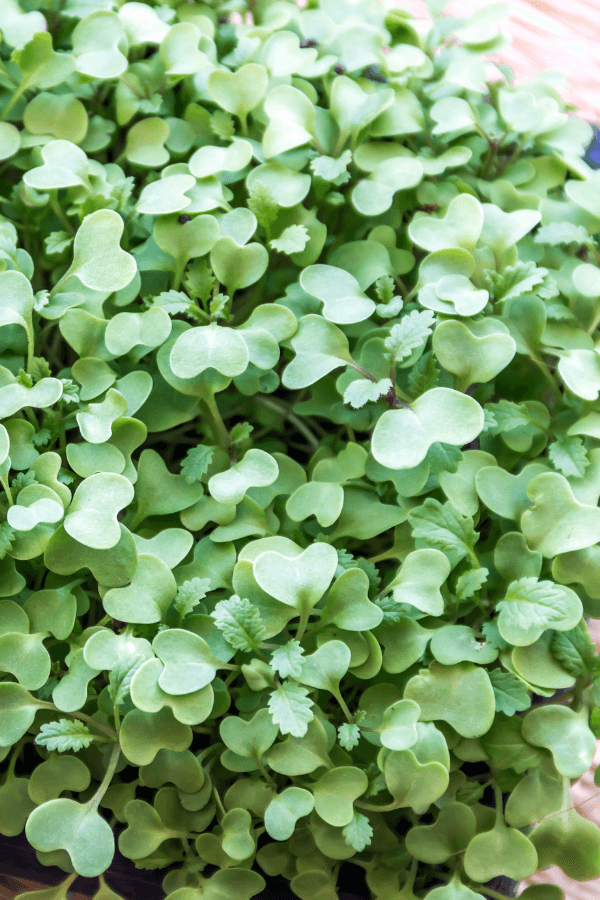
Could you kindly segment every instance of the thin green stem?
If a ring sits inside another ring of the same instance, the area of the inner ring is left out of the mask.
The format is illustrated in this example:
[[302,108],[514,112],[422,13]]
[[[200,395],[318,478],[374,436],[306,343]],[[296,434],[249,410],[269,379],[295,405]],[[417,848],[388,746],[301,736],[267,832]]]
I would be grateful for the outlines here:
[[94,795],[86,805],[92,809],[97,809],[101,800],[108,789],[115,773],[119,757],[121,750],[120,746],[117,742],[113,747],[107,770],[101,783]]
[[257,755],[254,759],[261,773],[265,779],[273,788],[277,789],[277,785],[276,783],[270,774],[266,769],[260,758]]
[[349,724],[354,724],[355,720],[341,693],[338,691],[337,693],[333,693],[340,706]]
[[293,424],[296,428],[307,440],[314,449],[318,449],[319,441],[307,425],[295,414],[291,410],[285,403],[260,395],[256,395],[255,398],[259,403],[277,412]]
[[75,230],[73,226],[69,221],[61,207],[58,201],[56,190],[55,191],[50,192],[50,206],[63,225],[65,229],[69,234],[73,235],[75,234]]
[[497,783],[494,783],[495,806],[496,812],[496,825],[504,825],[503,798],[502,792],[500,788]]
[[295,638],[296,641],[301,641],[304,634],[307,626],[310,613],[310,609],[303,607],[301,611],[299,624]]
[[0,476],[0,483],[4,489],[6,493],[9,506],[13,506],[14,502],[11,490],[8,479],[8,476]]
[[15,92],[0,116],[0,121],[5,121],[9,113],[13,107],[22,95],[25,89],[25,85],[21,85]]
[[216,787],[213,782],[212,791],[214,795],[217,804],[223,816],[227,813],[226,812],[218,791]]
[[33,411],[30,407],[23,407],[23,411],[29,422],[33,425],[36,430],[38,429],[38,424],[37,420]]
[[230,434],[224,423],[217,405],[214,395],[211,391],[207,391],[203,398],[204,404],[209,414],[208,418],[213,427],[213,432],[221,447],[226,450],[232,455],[233,448]]

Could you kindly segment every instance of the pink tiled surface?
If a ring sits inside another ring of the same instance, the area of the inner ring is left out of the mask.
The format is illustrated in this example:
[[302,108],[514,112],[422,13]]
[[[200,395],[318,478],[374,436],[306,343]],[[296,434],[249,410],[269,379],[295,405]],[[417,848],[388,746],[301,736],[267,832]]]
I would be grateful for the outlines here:
[[[518,84],[531,78],[544,69],[561,70],[566,74],[566,85],[557,88],[565,100],[578,106],[578,116],[600,125],[600,0],[508,0],[503,5],[509,8],[510,15],[502,29],[511,39],[511,43],[492,58],[511,66]],[[490,0],[450,0],[445,11],[448,15],[465,17],[490,4]],[[424,0],[384,0],[389,8],[403,8],[420,17],[429,15]]]

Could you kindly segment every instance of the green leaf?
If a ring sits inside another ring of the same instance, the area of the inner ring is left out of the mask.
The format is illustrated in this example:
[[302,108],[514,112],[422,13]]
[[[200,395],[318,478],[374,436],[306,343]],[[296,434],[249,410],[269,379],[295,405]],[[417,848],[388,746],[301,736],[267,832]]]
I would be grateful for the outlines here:
[[65,752],[71,750],[76,752],[89,746],[93,743],[94,739],[89,729],[84,722],[77,720],[69,720],[64,718],[57,721],[41,725],[40,730],[34,742],[51,751]]
[[184,280],[184,285],[189,294],[204,303],[207,302],[212,293],[215,280],[215,277],[211,269],[206,260],[198,258],[193,261],[188,267],[186,271],[186,276]]
[[119,658],[115,666],[110,670],[108,692],[113,704],[116,706],[123,704],[128,695],[132,678],[136,672],[145,660],[145,656],[133,653],[129,655]]
[[356,380],[351,382],[345,390],[343,400],[355,410],[361,408],[369,402],[375,402],[382,396],[388,393],[392,388],[392,382],[388,377],[375,382],[364,380]]
[[510,672],[504,672],[500,669],[494,669],[489,672],[490,680],[494,691],[496,710],[512,717],[518,711],[522,711],[531,707],[531,698],[523,681],[518,678]]
[[360,730],[357,724],[353,724],[345,723],[338,727],[338,739],[341,746],[346,750],[350,751],[359,743],[360,737]]
[[268,232],[271,225],[277,217],[279,207],[271,189],[267,184],[257,179],[250,188],[247,206],[255,215],[259,225]]
[[551,245],[570,244],[589,244],[590,240],[587,230],[583,225],[576,225],[575,223],[567,221],[556,221],[544,226],[539,227],[534,238],[535,243],[543,243]]
[[572,675],[578,677],[592,673],[596,662],[595,647],[588,630],[584,623],[580,622],[576,627],[567,631],[554,631],[550,644],[550,649],[553,657],[558,660],[564,669]]
[[338,185],[346,183],[350,178],[347,168],[352,160],[352,154],[350,150],[345,150],[339,157],[335,158],[326,155],[318,156],[311,161],[310,167],[315,176],[324,181]]
[[414,537],[425,541],[427,545],[450,554],[452,562],[455,564],[466,556],[475,561],[474,547],[480,537],[473,527],[473,519],[458,512],[449,501],[443,504],[438,500],[428,497],[422,505],[411,510],[408,517]]
[[218,629],[222,632],[225,639],[235,649],[250,651],[256,649],[259,645],[266,632],[266,628],[261,618],[259,609],[246,598],[242,599],[235,594],[231,598],[218,602],[212,615]]
[[201,480],[202,476],[205,475],[209,468],[216,448],[210,445],[198,445],[200,446],[190,448],[181,464],[181,473],[187,484],[193,484]]
[[6,521],[0,524],[0,559],[4,559],[8,553],[12,550],[13,544],[16,536],[13,528]]
[[422,311],[414,311],[403,317],[400,323],[393,326],[390,335],[385,341],[385,345],[395,360],[399,362],[410,356],[415,349],[420,348],[425,344],[432,331],[435,317],[431,309]]
[[547,580],[540,581],[533,577],[525,577],[513,582],[509,585],[504,599],[495,604],[500,613],[498,620],[498,627],[503,638],[514,646],[527,646],[534,643],[546,629],[551,628],[561,631],[569,631],[579,623],[583,612],[580,598],[570,589]]
[[203,600],[210,588],[211,579],[195,577],[185,581],[178,587],[174,603],[175,608],[182,618],[191,613],[196,606]]
[[292,681],[284,681],[269,695],[268,708],[274,723],[278,725],[282,734],[290,734],[296,737],[301,737],[306,734],[308,725],[314,717],[313,708],[313,702],[309,697],[309,692],[307,688],[303,687]]
[[358,852],[362,852],[371,842],[373,835],[373,829],[367,817],[362,814],[355,811],[351,822],[344,827],[342,833],[345,839],[346,843]]
[[309,234],[306,226],[296,225],[292,225],[285,229],[282,233],[279,238],[270,240],[270,246],[274,249],[285,254],[289,255],[300,252],[304,249],[309,239]]
[[457,600],[465,600],[475,595],[487,580],[489,573],[488,568],[477,568],[468,570],[460,575],[457,580],[456,591]]
[[289,640],[285,644],[273,651],[270,661],[271,668],[282,678],[290,677],[297,678],[301,675],[304,650],[300,642],[293,640]]
[[548,455],[557,471],[568,477],[582,478],[586,469],[590,463],[586,449],[581,438],[567,435],[549,444],[548,449]]

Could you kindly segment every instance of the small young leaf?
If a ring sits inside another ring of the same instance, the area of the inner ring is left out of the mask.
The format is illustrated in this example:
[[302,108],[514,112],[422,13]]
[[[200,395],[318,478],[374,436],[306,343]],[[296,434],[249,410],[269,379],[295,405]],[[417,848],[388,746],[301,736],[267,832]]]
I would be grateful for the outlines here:
[[63,231],[57,231],[49,234],[44,240],[47,255],[60,255],[72,245],[73,241],[73,235]]
[[313,708],[313,702],[309,696],[309,690],[293,681],[284,681],[269,695],[268,708],[274,723],[279,726],[281,734],[290,734],[294,737],[302,737],[306,734],[309,722],[314,718]]
[[505,672],[500,669],[491,669],[488,673],[494,692],[496,708],[497,712],[501,712],[508,716],[512,716],[518,711],[522,711],[531,707],[531,700],[526,685],[511,672]]
[[201,601],[206,595],[210,587],[211,582],[211,578],[203,578],[195,577],[190,580],[184,581],[178,589],[174,602],[175,608],[180,615],[182,619],[191,612]]
[[350,175],[347,171],[347,167],[352,160],[352,154],[350,150],[346,150],[337,158],[326,156],[318,156],[311,161],[310,167],[315,176],[325,181],[339,186],[349,181]]
[[344,393],[343,401],[355,409],[359,409],[369,402],[378,400],[380,396],[387,394],[392,389],[392,383],[389,378],[385,378],[375,383],[367,379],[353,381],[349,384]]
[[572,477],[579,478],[584,476],[586,467],[590,464],[585,447],[581,438],[576,436],[568,435],[555,440],[548,447],[548,455],[553,464],[555,469],[567,477]]
[[152,298],[151,307],[160,306],[170,315],[174,315],[182,313],[186,313],[191,303],[190,299],[187,295],[180,291],[169,290],[161,293],[157,296]]
[[489,643],[496,649],[505,650],[509,649],[511,645],[504,639],[500,633],[497,622],[497,619],[492,619],[491,621],[485,622],[482,626],[481,630],[487,641]]
[[388,274],[383,274],[375,281],[375,292],[381,303],[382,304],[389,304],[394,294],[395,286],[393,278]]
[[539,227],[534,238],[535,243],[543,243],[551,245],[570,244],[589,245],[591,240],[585,227],[568,221],[556,221],[544,226]]
[[288,255],[303,251],[309,239],[308,229],[304,226],[298,225],[292,225],[285,229],[279,237],[270,241],[270,246],[274,249]]
[[29,368],[29,373],[33,379],[34,383],[36,383],[46,377],[51,377],[51,369],[47,360],[42,357],[34,357]]
[[487,568],[480,568],[476,569],[471,569],[461,574],[457,580],[456,593],[458,600],[464,600],[469,598],[478,592],[487,579],[489,572]]
[[338,729],[338,739],[341,746],[348,751],[352,750],[359,742],[360,738],[360,730],[357,724],[343,723]]
[[304,649],[298,641],[290,639],[287,643],[273,651],[270,662],[272,668],[282,679],[291,676],[297,679],[301,674]]
[[577,677],[593,673],[596,660],[595,653],[595,646],[585,625],[580,624],[576,627],[568,631],[553,631],[550,646],[550,650],[553,656],[569,674]]
[[181,465],[181,473],[188,484],[193,484],[201,480],[202,476],[207,472],[210,465],[216,448],[211,445],[200,445],[189,449]]
[[259,224],[266,230],[268,230],[277,217],[279,207],[272,191],[264,182],[257,180],[252,186],[247,204],[248,208],[254,213]]
[[209,308],[211,317],[214,319],[219,319],[221,318],[226,319],[230,318],[229,312],[230,300],[229,294],[219,293],[211,299]]
[[207,262],[203,259],[199,258],[193,261],[187,268],[184,283],[185,288],[191,296],[199,300],[203,303],[207,302],[212,293],[215,281],[215,276]]
[[456,510],[450,502],[443,503],[429,496],[422,505],[411,510],[408,516],[414,537],[425,541],[430,547],[451,553],[456,563],[466,556],[474,556],[473,548],[479,537],[473,526],[473,519],[469,516],[465,516]]
[[414,366],[410,369],[408,377],[408,385],[411,396],[415,398],[420,396],[427,391],[437,386],[440,373],[438,368],[436,359],[432,351],[423,354]]
[[235,127],[233,118],[230,113],[223,110],[216,110],[210,117],[210,127],[214,134],[221,139],[227,141],[231,140],[235,133]]
[[0,560],[5,558],[7,554],[12,550],[13,543],[15,539],[15,532],[7,522],[0,523]]
[[65,752],[71,750],[76,752],[90,746],[95,739],[84,722],[77,720],[68,720],[64,718],[57,721],[41,725],[39,733],[33,742],[51,751]]
[[259,610],[248,599],[233,595],[231,598],[218,602],[212,614],[216,625],[223,634],[226,641],[236,649],[247,651],[254,650],[260,643],[266,631],[266,627],[262,621]]
[[123,703],[129,692],[131,681],[136,671],[145,661],[146,657],[140,654],[135,653],[122,658],[118,658],[116,665],[109,671],[109,680],[108,693],[114,705],[117,706]]
[[231,430],[230,435],[232,444],[236,444],[241,443],[248,438],[254,429],[254,426],[247,422],[238,422]]
[[349,824],[344,827],[342,833],[345,839],[346,843],[358,852],[362,851],[370,844],[373,834],[373,829],[367,817],[360,813],[354,811],[353,818]]
[[430,309],[420,311],[416,310],[404,316],[400,322],[392,327],[390,335],[385,341],[385,347],[390,351],[392,356],[399,362],[411,355],[414,350],[423,346],[432,332],[435,319],[435,315]]

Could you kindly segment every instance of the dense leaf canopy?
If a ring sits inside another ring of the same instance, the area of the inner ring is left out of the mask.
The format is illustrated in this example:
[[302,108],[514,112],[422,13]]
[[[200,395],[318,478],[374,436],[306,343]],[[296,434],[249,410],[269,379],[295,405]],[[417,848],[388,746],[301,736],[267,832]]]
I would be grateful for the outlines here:
[[[600,831],[570,807],[569,786],[591,766],[600,730],[600,669],[585,619],[600,616],[600,176],[581,160],[592,129],[568,110],[548,77],[515,86],[512,71],[485,61],[502,44],[497,5],[466,19],[446,19],[443,0],[429,0],[432,19],[418,20],[373,0],[158,2],[0,0],[0,763],[0,833],[26,835],[41,862],[66,872],[63,891],[79,876],[101,876],[98,900],[119,899],[102,880],[117,847],[141,869],[171,869],[161,881],[168,900],[249,900],[265,887],[265,876],[284,875],[300,900],[335,900],[342,862],[361,868],[373,900],[472,900],[498,874],[520,879],[555,863],[574,881],[600,878]],[[545,887],[525,892],[532,900],[550,897]]]

